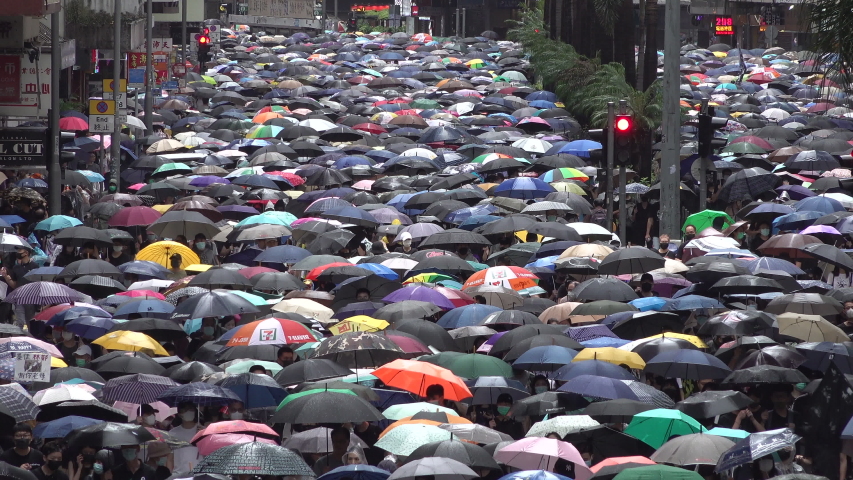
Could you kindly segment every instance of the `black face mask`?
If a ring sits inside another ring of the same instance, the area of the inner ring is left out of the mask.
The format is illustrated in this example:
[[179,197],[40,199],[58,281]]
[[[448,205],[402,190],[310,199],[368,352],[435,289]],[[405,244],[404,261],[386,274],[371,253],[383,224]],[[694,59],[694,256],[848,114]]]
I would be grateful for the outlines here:
[[686,234],[684,237],[685,244],[686,243],[690,241],[695,238],[695,234]]
[[46,465],[51,471],[55,471],[59,469],[62,465],[62,461],[60,460],[47,460]]
[[29,447],[30,443],[31,443],[31,439],[15,439],[14,442],[16,448],[23,449]]
[[646,293],[651,292],[653,285],[649,283],[642,283],[641,286],[641,291],[646,292]]
[[91,465],[95,463],[95,455],[91,454],[83,454],[83,462],[81,462],[85,465]]
[[662,242],[658,245],[660,245],[660,249],[664,250],[668,249],[669,245],[670,245],[669,242]]
[[469,253],[467,249],[460,249],[458,252],[460,257],[465,258]]

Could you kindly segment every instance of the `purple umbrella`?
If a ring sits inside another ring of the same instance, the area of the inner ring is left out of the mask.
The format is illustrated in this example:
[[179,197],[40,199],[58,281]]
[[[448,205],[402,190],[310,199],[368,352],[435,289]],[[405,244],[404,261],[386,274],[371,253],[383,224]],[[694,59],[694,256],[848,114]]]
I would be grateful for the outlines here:
[[504,335],[509,332],[498,332],[492,336],[477,349],[477,353],[488,354],[496,342]]
[[409,225],[401,229],[392,243],[399,241],[400,238],[403,233],[409,233],[412,237],[413,242],[417,242],[436,233],[444,231],[443,227],[430,223],[414,223],[416,224]]
[[395,220],[399,220],[400,224],[405,225],[411,225],[412,221],[409,217],[393,208],[382,208],[371,211],[371,214],[382,224],[391,224]]
[[440,293],[428,287],[420,286],[409,286],[395,291],[382,299],[385,303],[395,303],[407,300],[414,300],[428,302],[433,304],[443,309],[448,310],[455,308],[455,305],[446,297]]
[[202,187],[206,187],[213,184],[231,184],[230,180],[216,176],[210,175],[205,176],[200,176],[192,179],[189,183],[190,186]]
[[812,225],[801,231],[800,234],[805,234],[809,235],[822,234],[836,235],[841,236],[842,234],[838,230],[831,226],[827,225]]
[[784,185],[774,189],[781,194],[781,192],[788,192],[789,197],[793,200],[801,200],[805,198],[817,196],[814,192],[805,187],[801,185]]

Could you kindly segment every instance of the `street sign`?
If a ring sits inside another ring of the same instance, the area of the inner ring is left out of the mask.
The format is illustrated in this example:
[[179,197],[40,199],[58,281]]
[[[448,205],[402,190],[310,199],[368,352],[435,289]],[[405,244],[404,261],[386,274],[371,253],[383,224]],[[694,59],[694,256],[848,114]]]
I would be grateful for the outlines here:
[[49,130],[45,128],[7,128],[0,131],[0,167],[4,168],[15,167],[39,167],[46,166],[49,140]]
[[[112,79],[103,79],[103,92],[114,92],[114,83]],[[119,92],[127,92],[127,79],[119,79]]]
[[109,100],[91,99],[89,102],[89,115],[115,115],[115,101]]
[[172,72],[174,76],[181,77],[185,76],[186,72],[186,66],[184,65],[177,64],[172,66]]
[[115,116],[112,114],[106,115],[96,114],[91,114],[89,118],[90,122],[90,132],[94,133],[109,134],[113,132],[115,123],[114,124]]
[[145,79],[145,68],[132,68],[128,70],[129,81],[127,85],[133,88],[140,88],[144,87]]
[[115,94],[115,105],[117,109],[122,110],[127,108],[127,93],[120,92]]
[[162,83],[162,89],[167,90],[176,90],[180,87],[179,86],[177,81],[167,81]]
[[162,96],[162,88],[152,88],[151,91],[152,97],[157,97]]
[[221,38],[220,31],[220,27],[217,25],[210,25],[209,27],[208,25],[209,31],[209,36],[210,38],[212,43],[219,43]]

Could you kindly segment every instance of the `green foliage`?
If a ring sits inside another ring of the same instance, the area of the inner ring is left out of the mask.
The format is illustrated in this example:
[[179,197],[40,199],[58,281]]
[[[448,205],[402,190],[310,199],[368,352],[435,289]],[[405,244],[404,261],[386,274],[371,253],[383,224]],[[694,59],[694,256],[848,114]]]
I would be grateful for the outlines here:
[[828,56],[833,56],[835,61],[828,76],[834,80],[844,91],[850,92],[853,85],[853,78],[849,73],[850,65],[853,65],[853,37],[849,33],[849,26],[853,20],[853,0],[804,0],[803,4],[809,6],[810,38],[810,44],[808,48],[813,52],[814,59],[821,63]]
[[[537,80],[544,88],[554,91],[577,120],[593,128],[602,126],[606,122],[607,102],[617,103],[624,99],[639,128],[649,133],[660,126],[662,114],[662,90],[660,82],[655,82],[645,91],[638,91],[626,81],[624,65],[616,63],[602,64],[599,58],[588,58],[579,54],[572,46],[547,37],[542,10],[537,7],[524,10],[509,32],[510,38],[521,43],[529,56]],[[601,0],[603,8],[614,0]],[[603,23],[610,21],[604,17]]]

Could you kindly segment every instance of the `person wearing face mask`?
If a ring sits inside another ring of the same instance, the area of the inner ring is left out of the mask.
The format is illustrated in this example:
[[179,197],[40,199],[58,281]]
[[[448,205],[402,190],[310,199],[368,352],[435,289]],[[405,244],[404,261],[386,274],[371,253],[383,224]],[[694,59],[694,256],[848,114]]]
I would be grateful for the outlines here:
[[286,345],[279,348],[277,352],[277,363],[283,367],[287,367],[293,364],[296,358],[295,354],[292,348]]
[[[203,428],[197,418],[197,406],[188,402],[183,402],[178,407],[178,417],[181,421],[180,425],[173,427],[169,433],[178,439],[186,442],[190,442],[197,432]],[[174,464],[173,473],[178,474],[185,474],[191,472],[199,460],[198,448],[194,446],[188,446],[174,450]]]
[[5,462],[13,466],[29,470],[37,469],[43,463],[44,455],[40,452],[32,448],[31,445],[33,439],[32,428],[27,423],[17,423],[12,430],[12,436],[14,443],[14,447],[7,450],[0,454],[0,461]]
[[654,283],[654,279],[652,275],[647,273],[643,273],[640,280],[640,285],[634,291],[641,297],[653,297],[657,295],[653,291]]
[[462,244],[457,247],[456,252],[457,256],[463,260],[468,261],[475,261],[474,257],[471,253],[468,245]]
[[163,442],[151,442],[147,448],[147,457],[146,464],[155,470],[155,476],[150,480],[167,480],[171,475],[171,471],[173,467],[173,456],[171,450],[167,444]]
[[534,395],[541,394],[550,391],[550,383],[546,377],[542,375],[536,375],[531,383],[531,393]]
[[676,259],[676,251],[670,249],[670,238],[668,234],[665,233],[660,235],[659,240],[659,245],[658,249],[654,250],[657,253],[662,257],[668,259]]
[[114,240],[113,245],[108,255],[108,261],[113,265],[117,267],[132,260],[131,256],[127,252],[127,247],[117,240]]
[[122,458],[124,459],[124,463],[115,467],[111,470],[113,479],[136,480],[144,480],[154,479],[156,475],[155,469],[141,461],[139,457],[139,445],[125,445],[120,448]]
[[159,412],[152,405],[148,404],[143,404],[141,407],[141,414],[136,419],[136,423],[143,426],[148,427],[152,427],[156,428],[155,426],[158,422],[155,414]]
[[67,463],[66,468],[69,478],[83,480],[99,480],[101,475],[94,473],[94,467],[96,460],[97,449],[91,446],[86,446],[81,448],[75,460]]
[[750,251],[754,252],[758,252],[759,247],[760,247],[771,237],[771,231],[770,226],[767,222],[762,222],[759,226],[758,230],[758,234],[753,237],[749,244]]
[[90,368],[90,364],[92,357],[92,350],[90,346],[86,345],[81,345],[73,352],[74,360],[73,365],[80,368]]
[[76,363],[74,356],[80,345],[76,337],[71,331],[63,330],[60,335],[61,341],[57,345],[57,347],[63,355],[63,359],[67,364],[72,365]]
[[677,258],[683,259],[684,247],[691,241],[695,238],[696,234],[696,230],[695,226],[691,225],[687,225],[684,230],[684,236],[680,245],[677,251]]
[[413,240],[412,235],[408,232],[403,232],[400,236],[400,241],[401,245],[395,248],[394,252],[408,254],[412,254],[418,251],[413,245],[412,247]]
[[198,233],[195,237],[192,247],[192,251],[198,255],[201,264],[213,265],[217,265],[217,257],[215,248],[213,242],[209,242],[203,233]]
[[849,336],[853,334],[853,301],[845,301],[843,305],[844,309],[842,315],[843,321],[837,325],[843,332]]
[[243,420],[245,417],[245,407],[242,401],[233,401],[228,405],[226,414],[228,419],[233,420]]
[[80,257],[76,253],[76,247],[72,246],[63,246],[60,252],[56,257],[53,263],[53,266],[64,267],[75,261],[80,260]]
[[166,279],[176,281],[181,279],[187,276],[186,271],[182,269],[183,257],[179,254],[175,253],[169,258],[170,267],[166,276]]
[[38,480],[68,480],[69,477],[60,470],[63,464],[62,457],[62,446],[56,441],[46,443],[41,450],[44,459],[40,467],[30,470]]
[[490,428],[506,434],[516,440],[524,438],[524,428],[521,423],[513,419],[510,414],[513,402],[512,398],[509,394],[503,393],[498,396],[495,408],[495,413],[487,415],[489,429]]

